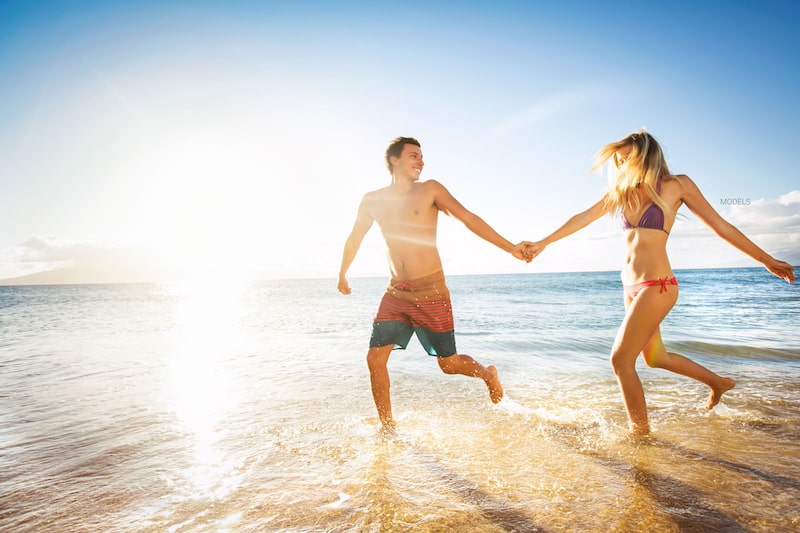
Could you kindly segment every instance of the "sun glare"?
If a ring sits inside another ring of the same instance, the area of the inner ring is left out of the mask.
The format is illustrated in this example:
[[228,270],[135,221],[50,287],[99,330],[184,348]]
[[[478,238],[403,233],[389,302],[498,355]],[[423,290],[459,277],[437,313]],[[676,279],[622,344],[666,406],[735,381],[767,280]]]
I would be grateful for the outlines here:
[[168,404],[190,444],[193,460],[185,473],[187,480],[199,490],[214,493],[228,490],[231,466],[226,459],[221,441],[225,434],[222,422],[240,401],[226,364],[241,341],[240,321],[242,312],[240,304],[242,288],[236,285],[188,282],[175,286],[175,319],[174,346],[166,361],[169,371],[165,394]]
[[155,249],[161,263],[184,278],[227,277],[235,279],[247,279],[269,262],[271,231],[280,226],[282,232],[292,229],[281,225],[287,209],[277,177],[268,174],[275,169],[247,136],[216,135],[199,135],[154,151],[132,171],[139,179],[135,194],[139,196],[135,203],[141,205],[142,216],[136,216],[130,230],[135,241],[148,243]]

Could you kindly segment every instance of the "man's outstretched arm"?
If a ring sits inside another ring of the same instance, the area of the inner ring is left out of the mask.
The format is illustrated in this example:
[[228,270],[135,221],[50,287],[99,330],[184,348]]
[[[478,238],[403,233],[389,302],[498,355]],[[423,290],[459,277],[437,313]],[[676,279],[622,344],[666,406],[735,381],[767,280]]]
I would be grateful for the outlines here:
[[367,197],[365,196],[359,207],[355,223],[345,243],[340,268],[337,289],[343,294],[351,294],[351,289],[346,278],[347,271],[355,258],[364,237],[372,225],[373,219],[366,207]]
[[530,262],[525,256],[524,249],[532,243],[524,241],[515,245],[501,235],[479,216],[465,208],[460,202],[453,197],[445,187],[436,181],[430,180],[428,183],[435,187],[435,200],[438,208],[446,214],[452,216],[462,222],[467,228],[478,236],[512,255],[518,259]]

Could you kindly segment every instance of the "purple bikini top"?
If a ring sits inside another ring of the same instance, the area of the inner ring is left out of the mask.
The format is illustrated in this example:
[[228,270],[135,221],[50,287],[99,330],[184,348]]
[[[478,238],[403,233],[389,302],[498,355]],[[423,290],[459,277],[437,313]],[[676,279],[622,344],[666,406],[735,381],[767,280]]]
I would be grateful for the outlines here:
[[[657,229],[669,234],[664,228],[664,215],[663,211],[658,205],[651,203],[643,213],[636,225],[631,224],[620,210],[620,225],[625,231],[637,228]],[[661,181],[659,178],[656,191],[660,193]]]

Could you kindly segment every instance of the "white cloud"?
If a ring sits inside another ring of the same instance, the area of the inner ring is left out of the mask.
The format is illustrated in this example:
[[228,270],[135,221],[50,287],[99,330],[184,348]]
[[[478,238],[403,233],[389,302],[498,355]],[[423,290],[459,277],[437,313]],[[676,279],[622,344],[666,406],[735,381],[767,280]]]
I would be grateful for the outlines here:
[[778,199],[778,203],[782,205],[788,206],[792,204],[800,204],[800,190],[795,190],[783,195]]
[[0,254],[0,279],[30,277],[30,282],[65,283],[147,281],[153,281],[166,275],[155,263],[152,253],[146,250],[117,246],[106,243],[72,241],[50,236],[32,236],[22,243],[7,250]]
[[722,216],[743,231],[748,230],[760,233],[775,233],[788,234],[800,232],[800,191],[792,191],[774,200],[758,199],[748,203],[746,201],[740,205],[732,205],[726,210],[721,210]]
[[2,256],[2,265],[0,265],[0,277],[13,277],[70,266],[71,262],[69,250],[73,244],[51,237],[32,236],[24,242],[5,251]]

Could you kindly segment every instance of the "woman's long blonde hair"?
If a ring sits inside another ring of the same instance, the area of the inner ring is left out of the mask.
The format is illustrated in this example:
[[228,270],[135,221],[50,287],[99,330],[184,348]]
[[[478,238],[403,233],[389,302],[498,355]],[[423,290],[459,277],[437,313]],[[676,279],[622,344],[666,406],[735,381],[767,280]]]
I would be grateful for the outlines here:
[[[610,143],[601,148],[595,155],[595,161],[591,171],[601,169],[609,160],[616,166],[616,177],[610,182],[606,195],[606,210],[613,215],[622,210],[637,212],[641,208],[642,200],[639,191],[643,189],[652,202],[660,207],[665,214],[671,211],[661,198],[657,191],[659,178],[670,175],[661,147],[655,138],[644,129],[631,134],[619,141]],[[617,151],[626,147],[632,148],[624,162],[619,161]]]

